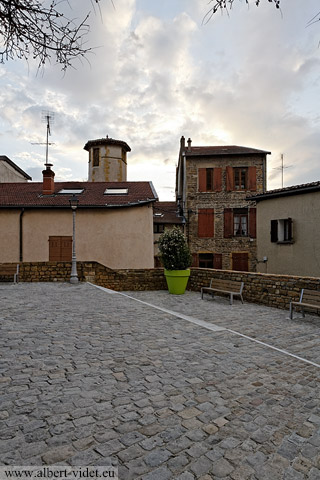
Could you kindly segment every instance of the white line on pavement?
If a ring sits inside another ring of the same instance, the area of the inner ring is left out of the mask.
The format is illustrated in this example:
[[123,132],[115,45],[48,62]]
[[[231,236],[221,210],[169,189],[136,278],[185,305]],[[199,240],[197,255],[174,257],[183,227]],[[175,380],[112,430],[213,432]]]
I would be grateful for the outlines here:
[[161,311],[185,320],[195,324],[212,331],[226,331],[242,337],[259,344],[304,362],[312,365],[316,367],[320,368],[320,365],[314,362],[308,360],[304,358],[291,353],[286,350],[278,348],[266,343],[236,331],[209,323],[196,318],[192,317],[157,306],[128,295],[122,292],[119,292],[102,287],[96,285],[89,282],[86,282],[91,285],[104,291],[110,294],[118,294],[143,304]]

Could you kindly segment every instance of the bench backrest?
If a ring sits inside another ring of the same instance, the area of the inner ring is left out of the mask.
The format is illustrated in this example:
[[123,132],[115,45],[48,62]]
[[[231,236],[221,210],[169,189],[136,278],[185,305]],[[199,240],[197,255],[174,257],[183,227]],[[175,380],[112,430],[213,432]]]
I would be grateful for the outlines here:
[[210,287],[213,288],[220,288],[218,289],[234,292],[238,292],[242,295],[243,285],[244,287],[244,282],[221,279],[212,278],[210,283]]
[[300,298],[300,302],[307,303],[319,306],[320,308],[320,291],[315,290],[303,289],[302,289]]
[[18,273],[19,265],[15,264],[9,264],[4,263],[0,264],[0,274],[5,275],[13,275],[16,273]]

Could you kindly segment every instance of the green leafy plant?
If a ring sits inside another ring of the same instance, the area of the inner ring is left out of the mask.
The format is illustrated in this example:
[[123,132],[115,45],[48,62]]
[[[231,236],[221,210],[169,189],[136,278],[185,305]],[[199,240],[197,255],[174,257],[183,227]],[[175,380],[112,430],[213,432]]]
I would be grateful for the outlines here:
[[160,236],[159,241],[159,250],[161,255],[161,259],[165,269],[168,270],[184,270],[190,267],[192,261],[192,257],[186,241],[186,239],[179,227],[174,227],[171,229],[166,231]]

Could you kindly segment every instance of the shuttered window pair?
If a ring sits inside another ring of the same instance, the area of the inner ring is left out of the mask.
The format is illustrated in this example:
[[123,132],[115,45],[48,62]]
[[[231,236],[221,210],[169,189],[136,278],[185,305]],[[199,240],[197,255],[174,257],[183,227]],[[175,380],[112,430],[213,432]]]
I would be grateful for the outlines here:
[[256,208],[242,209],[236,209],[226,208],[224,211],[224,238],[231,238],[235,236],[248,236],[252,238],[256,238]]
[[220,253],[202,253],[196,254],[196,253],[192,255],[193,259],[192,267],[208,268],[221,269],[222,269],[222,254]]
[[222,168],[199,168],[198,175],[198,186],[199,192],[218,192],[222,191]]
[[247,190],[252,191],[257,191],[256,180],[256,166],[244,167],[236,167],[226,166],[226,191],[245,191]]
[[277,220],[271,220],[271,242],[276,243],[282,243],[289,242],[289,243],[293,242],[293,220],[289,216],[289,218]]

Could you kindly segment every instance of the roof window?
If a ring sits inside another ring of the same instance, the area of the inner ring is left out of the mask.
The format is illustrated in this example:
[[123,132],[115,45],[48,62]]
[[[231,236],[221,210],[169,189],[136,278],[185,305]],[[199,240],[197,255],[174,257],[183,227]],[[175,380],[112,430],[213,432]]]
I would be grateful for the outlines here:
[[82,188],[64,188],[66,189],[62,189],[57,193],[59,194],[63,194],[74,195],[83,193],[84,189]]
[[107,188],[104,192],[105,195],[127,195],[128,193],[128,188]]

